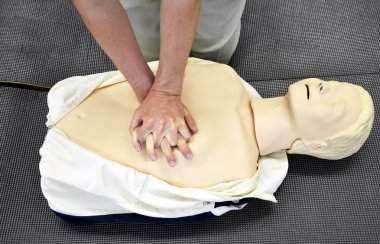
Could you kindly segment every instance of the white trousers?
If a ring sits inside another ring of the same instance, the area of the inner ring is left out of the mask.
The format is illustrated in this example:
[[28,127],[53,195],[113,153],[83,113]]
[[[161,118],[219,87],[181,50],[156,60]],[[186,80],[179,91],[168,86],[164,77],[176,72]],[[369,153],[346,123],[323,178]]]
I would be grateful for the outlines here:
[[[228,63],[237,46],[240,35],[241,23],[241,17],[245,6],[246,0],[201,0],[201,6],[200,15],[190,54],[190,56],[214,61],[220,63]],[[159,36],[160,24],[160,6],[161,0],[119,0],[126,12],[129,18],[138,42],[146,61],[159,60],[160,34]]]

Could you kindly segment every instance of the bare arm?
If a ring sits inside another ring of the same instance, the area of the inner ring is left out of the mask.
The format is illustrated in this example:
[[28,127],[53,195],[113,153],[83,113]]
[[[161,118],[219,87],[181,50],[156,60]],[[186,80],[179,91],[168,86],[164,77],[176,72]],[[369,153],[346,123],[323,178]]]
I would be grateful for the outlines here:
[[174,1],[170,0],[161,0],[160,21],[160,62],[153,89],[174,95],[181,95],[182,89],[182,84],[184,71],[193,41],[198,20],[200,8],[200,0],[178,0]]
[[110,58],[116,66],[128,80],[132,87],[140,103],[144,100],[150,89],[154,79],[154,75],[149,68],[145,60],[139,47],[127,15],[118,0],[72,0],[73,4],[81,16],[85,24],[93,36],[101,47]]
[[[200,0],[162,0],[160,14],[160,61],[158,70],[152,87],[147,97],[134,114],[130,127],[130,133],[140,126],[138,131],[137,138],[134,143],[137,150],[141,150],[141,145],[147,144],[147,151],[153,161],[157,158],[150,138],[150,143],[146,143],[147,136],[152,134],[154,143],[156,147],[161,147],[171,166],[175,165],[175,159],[170,146],[176,146],[179,138],[183,142],[182,137],[178,136],[178,132],[187,141],[190,139],[191,133],[195,133],[197,129],[196,125],[191,115],[181,101],[181,96],[184,72],[185,68],[192,44],[199,15],[200,7]],[[189,160],[192,156],[191,150],[182,150]]]
[[[130,132],[140,126],[138,137],[140,141],[135,143],[135,147],[141,150],[141,144],[145,144],[146,137],[152,132],[155,146],[159,147],[161,142],[167,150],[166,156],[169,161],[175,161],[170,146],[176,146],[179,131],[187,141],[190,137],[189,127],[194,134],[197,130],[195,123],[190,114],[182,103],[180,98],[184,71],[194,36],[200,8],[200,0],[162,0],[161,4],[160,35],[161,39],[160,62],[157,77],[154,77],[145,60],[138,45],[127,15],[118,0],[71,0],[80,14],[85,24],[99,44],[117,67],[129,81],[141,105],[136,111],[130,126]],[[149,147],[148,153],[151,157],[155,155],[154,149]],[[191,155],[190,150],[182,150],[186,155]],[[155,87],[151,89],[154,80]]]

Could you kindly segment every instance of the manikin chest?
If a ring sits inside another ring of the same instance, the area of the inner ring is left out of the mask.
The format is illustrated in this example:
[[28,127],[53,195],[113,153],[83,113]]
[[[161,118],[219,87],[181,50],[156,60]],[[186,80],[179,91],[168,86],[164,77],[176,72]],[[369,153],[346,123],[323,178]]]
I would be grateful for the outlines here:
[[137,152],[132,145],[132,139],[128,129],[133,114],[139,104],[131,87],[127,81],[119,83],[96,90],[81,103],[60,120],[56,125],[60,129],[74,142],[96,153],[105,158],[127,166],[132,167],[139,171],[153,175],[160,179],[177,186],[186,187],[205,187],[223,182],[251,177],[256,172],[258,153],[254,132],[252,111],[250,105],[250,99],[237,74],[229,66],[219,65],[187,65],[183,85],[182,102],[187,106],[197,125],[199,131],[192,136],[188,144],[193,153],[193,160],[186,160],[179,150],[173,149],[178,163],[174,167],[170,167],[159,149],[157,149],[158,161],[151,161],[145,151]]

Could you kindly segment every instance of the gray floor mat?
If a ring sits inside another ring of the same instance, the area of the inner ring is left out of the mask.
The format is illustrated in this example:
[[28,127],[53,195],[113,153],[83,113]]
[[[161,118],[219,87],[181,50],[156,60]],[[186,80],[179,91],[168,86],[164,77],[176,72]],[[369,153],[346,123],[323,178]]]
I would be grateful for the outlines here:
[[269,1],[247,1],[247,8],[251,11],[245,11],[243,17],[242,34],[238,48],[230,63],[247,80],[259,80],[293,78],[333,75],[361,74],[366,73],[380,73],[380,5],[378,1],[364,1],[360,2],[355,0],[325,1],[293,1],[271,0]]
[[[111,223],[86,226],[69,225],[57,218],[49,209],[40,191],[38,166],[39,158],[38,150],[42,144],[46,131],[45,124],[47,109],[45,93],[0,87],[0,243],[166,243],[170,241],[181,243],[253,243],[310,243],[314,242],[343,243],[374,243],[380,241],[380,194],[379,143],[380,139],[379,118],[376,114],[373,132],[364,147],[356,154],[346,159],[337,161],[327,161],[305,156],[290,156],[289,174],[275,195],[280,203],[275,204],[258,200],[251,203],[243,210],[230,212],[218,218],[195,225],[130,225],[122,223]],[[284,94],[288,85],[296,78],[313,76],[352,82],[364,86],[373,95],[376,109],[380,108],[379,62],[380,58],[379,1],[326,1],[248,1],[243,20],[242,35],[237,51],[230,64],[265,97]],[[11,79],[38,84],[51,85],[67,77],[105,71],[114,69],[113,65],[96,44],[84,27],[69,1],[23,1],[1,0],[0,8],[0,80]]]

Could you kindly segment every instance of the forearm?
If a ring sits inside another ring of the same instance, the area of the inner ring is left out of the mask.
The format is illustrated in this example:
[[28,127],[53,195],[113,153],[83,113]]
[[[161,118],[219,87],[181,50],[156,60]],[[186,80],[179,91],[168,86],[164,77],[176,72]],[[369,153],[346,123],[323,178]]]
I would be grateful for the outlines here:
[[182,90],[183,77],[185,68],[194,37],[200,9],[200,0],[178,0],[174,1],[170,0],[161,0],[160,21],[160,62],[154,85],[152,89],[165,93],[173,95],[180,95]]
[[72,0],[73,4],[80,14],[85,24],[96,40],[101,47],[110,58],[116,66],[128,80],[140,101],[144,99],[152,84],[154,79],[154,75],[149,68],[145,60],[139,47],[127,15],[118,0],[90,0]]

